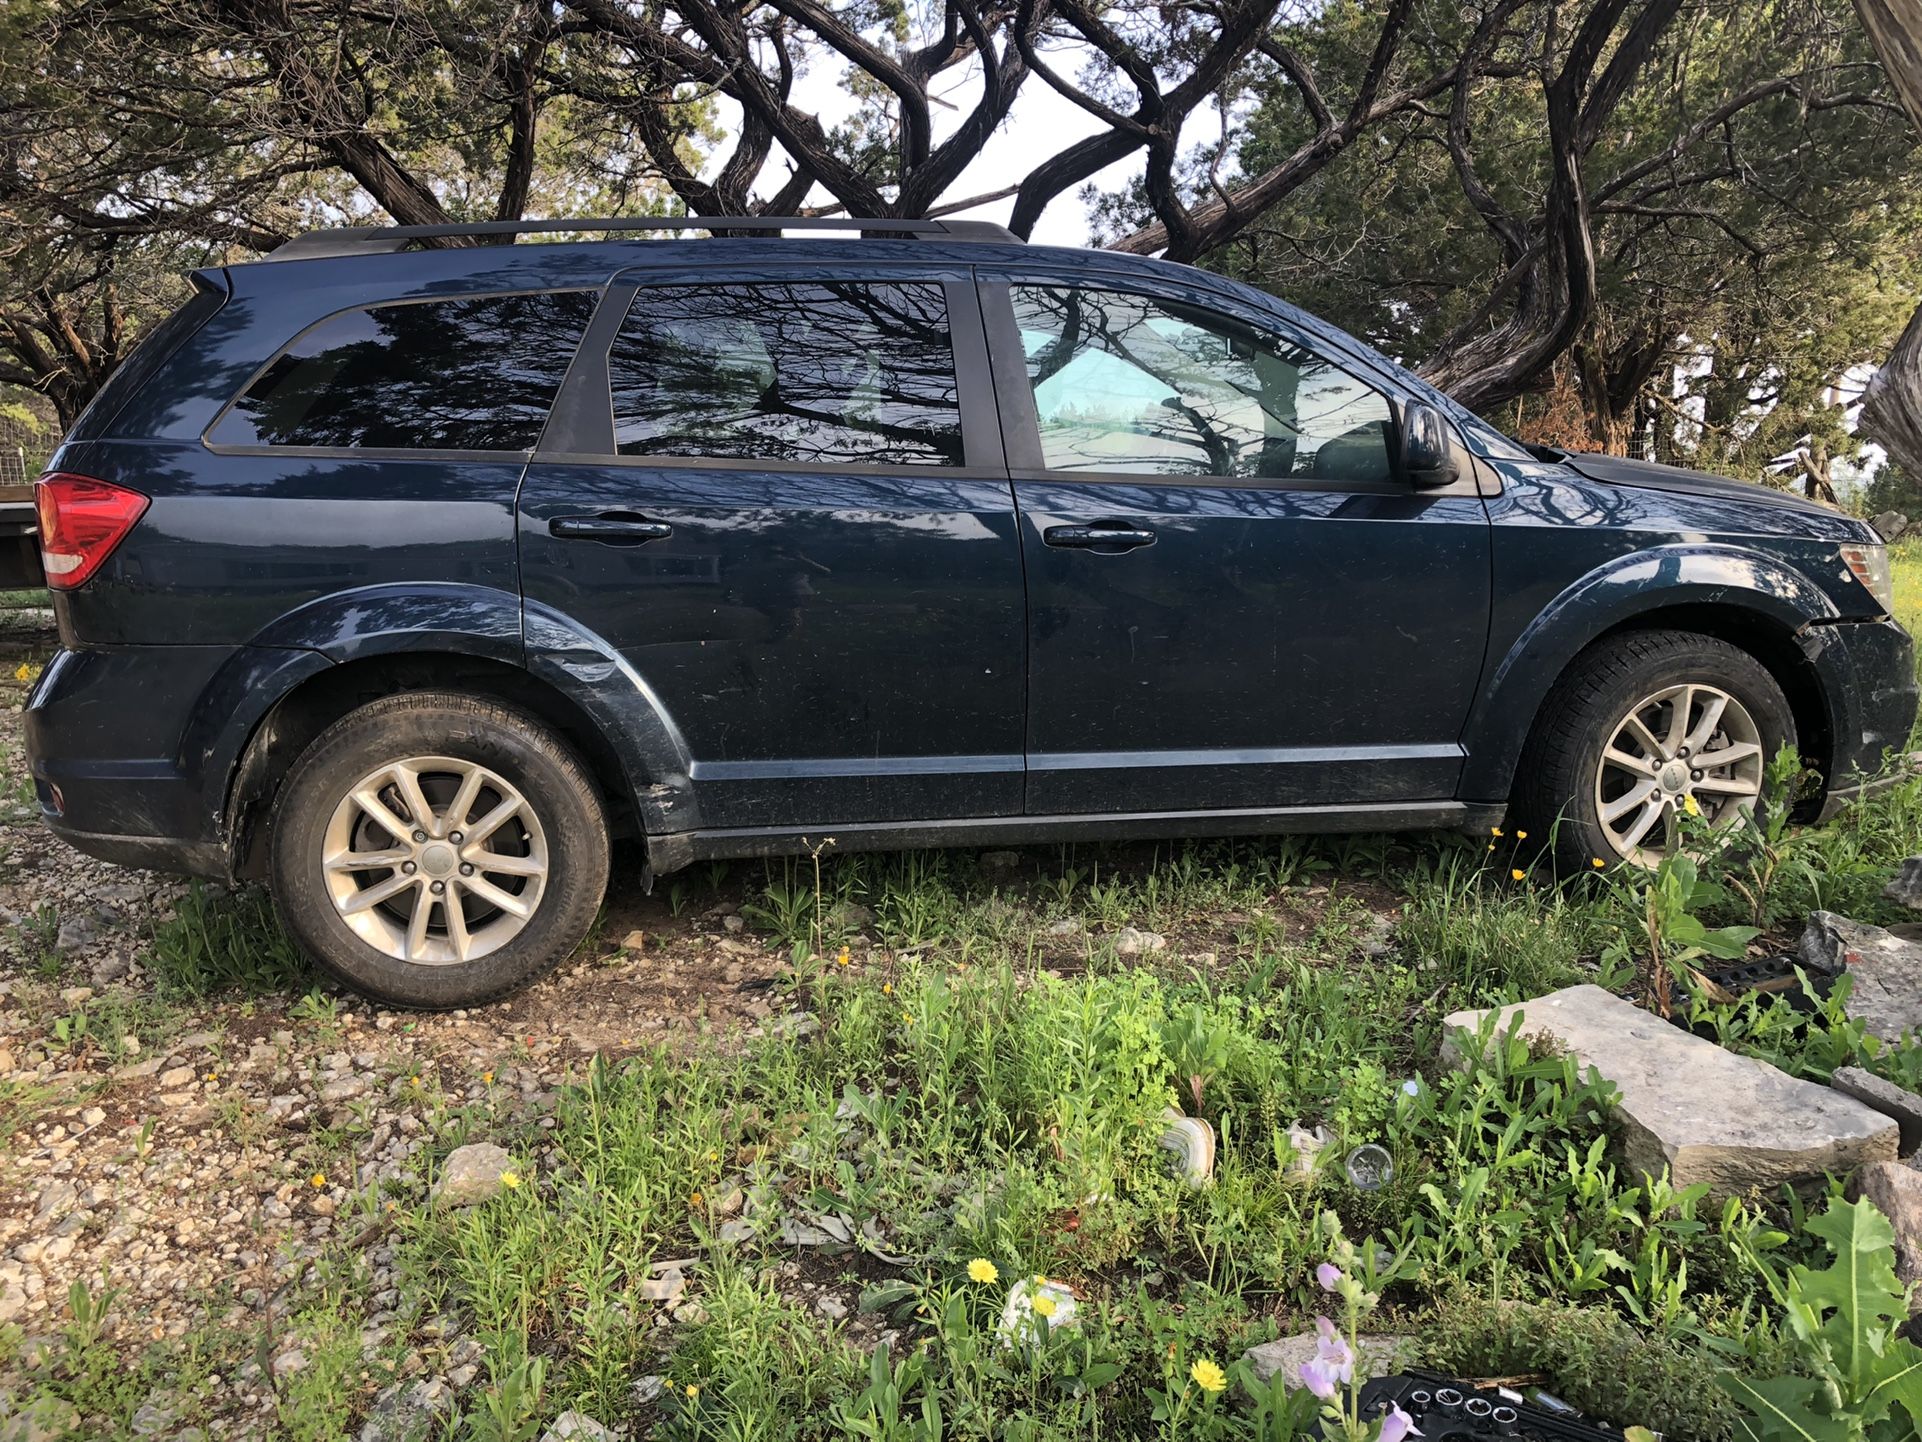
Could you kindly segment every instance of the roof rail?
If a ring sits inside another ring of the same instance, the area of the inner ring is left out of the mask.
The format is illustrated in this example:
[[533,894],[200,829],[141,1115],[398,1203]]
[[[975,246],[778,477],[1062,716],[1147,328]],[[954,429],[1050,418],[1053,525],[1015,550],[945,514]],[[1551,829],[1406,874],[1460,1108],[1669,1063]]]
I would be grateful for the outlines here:
[[790,231],[853,231],[876,236],[916,236],[960,240],[1020,243],[1020,238],[999,224],[980,220],[898,219],[838,217],[686,216],[678,217],[627,217],[476,222],[439,225],[329,228],[312,231],[293,238],[263,258],[268,262],[402,251],[418,241],[459,238],[514,237],[531,233],[682,230],[783,233]]

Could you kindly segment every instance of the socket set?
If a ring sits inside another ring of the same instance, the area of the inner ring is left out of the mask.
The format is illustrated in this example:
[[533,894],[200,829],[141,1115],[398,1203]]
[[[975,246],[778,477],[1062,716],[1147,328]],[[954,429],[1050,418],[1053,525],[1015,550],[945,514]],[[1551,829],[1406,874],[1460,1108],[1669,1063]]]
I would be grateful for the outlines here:
[[1395,1404],[1411,1416],[1425,1442],[1483,1442],[1487,1439],[1515,1439],[1519,1442],[1622,1442],[1621,1430],[1588,1420],[1554,1399],[1530,1400],[1519,1391],[1499,1386],[1481,1387],[1436,1373],[1412,1370],[1369,1382],[1361,1392],[1362,1415],[1367,1420],[1384,1414]]

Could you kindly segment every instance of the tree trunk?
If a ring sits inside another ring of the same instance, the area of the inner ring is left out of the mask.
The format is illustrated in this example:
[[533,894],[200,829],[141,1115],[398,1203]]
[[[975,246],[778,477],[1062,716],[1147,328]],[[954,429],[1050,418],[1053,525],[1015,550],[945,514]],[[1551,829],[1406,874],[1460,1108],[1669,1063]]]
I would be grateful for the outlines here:
[[[1922,478],[1922,309],[1917,310],[1884,366],[1873,377],[1866,392],[1859,422],[1862,433],[1877,441],[1909,475]],[[1855,0],[1856,11],[1889,77],[1917,129],[1922,131],[1922,0]]]

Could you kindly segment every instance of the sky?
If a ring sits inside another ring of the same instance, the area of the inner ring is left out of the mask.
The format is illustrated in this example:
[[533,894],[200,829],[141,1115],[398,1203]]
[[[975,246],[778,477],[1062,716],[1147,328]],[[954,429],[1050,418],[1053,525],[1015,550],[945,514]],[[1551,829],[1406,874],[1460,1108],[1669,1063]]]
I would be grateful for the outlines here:
[[[1032,74],[1024,82],[1009,116],[946,194],[952,201],[1018,184],[1038,162],[1103,128],[1099,121]],[[840,83],[848,68],[835,56],[817,58],[812,69],[797,78],[791,102],[817,115],[829,130],[852,116],[857,102]],[[953,106],[933,106],[937,145],[959,125],[980,95],[979,67],[968,63],[938,78],[934,95]],[[1057,197],[1044,213],[1031,239],[1042,244],[1085,245],[1090,237],[1090,221],[1075,186]],[[1121,188],[1143,165],[1138,152],[1097,173],[1093,182],[1104,191]],[[758,195],[770,196],[788,176],[784,155],[777,143],[755,189]],[[722,98],[719,107],[729,138],[708,160],[708,174],[720,169],[737,128],[739,112],[733,102]],[[957,217],[1008,222],[1015,202],[1009,198],[960,212]],[[1056,72],[1072,78],[1081,66],[1075,50],[1045,53]],[[809,199],[810,206],[831,203],[833,198],[818,186]]]

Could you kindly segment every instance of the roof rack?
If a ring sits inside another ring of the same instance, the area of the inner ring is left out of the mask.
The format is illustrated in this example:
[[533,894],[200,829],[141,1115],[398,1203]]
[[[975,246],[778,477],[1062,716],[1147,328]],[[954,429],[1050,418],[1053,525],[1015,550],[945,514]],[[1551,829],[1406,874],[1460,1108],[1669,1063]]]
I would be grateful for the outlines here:
[[980,220],[898,219],[837,217],[687,216],[679,217],[628,217],[503,221],[413,226],[323,228],[295,237],[264,257],[268,262],[402,251],[419,241],[456,238],[513,237],[533,233],[682,230],[782,233],[790,231],[853,231],[872,236],[920,236],[954,240],[1020,243],[1020,238],[999,224]]

